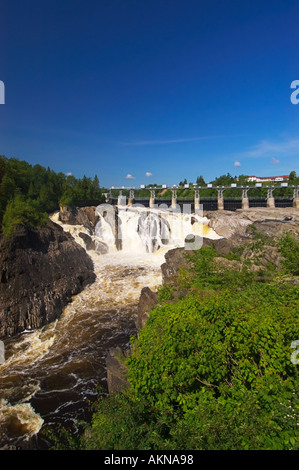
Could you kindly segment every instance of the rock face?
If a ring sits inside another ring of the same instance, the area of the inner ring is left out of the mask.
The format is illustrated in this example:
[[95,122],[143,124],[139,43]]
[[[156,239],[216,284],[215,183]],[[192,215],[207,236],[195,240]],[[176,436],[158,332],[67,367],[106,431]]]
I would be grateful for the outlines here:
[[126,355],[123,350],[119,347],[110,350],[106,358],[107,376],[107,387],[109,393],[114,393],[119,392],[126,388],[129,388],[129,383],[126,378],[127,368],[124,364],[125,358],[126,360]]
[[19,226],[12,237],[7,240],[2,240],[0,248],[0,336],[13,335],[29,328],[33,329],[38,328],[55,320],[60,316],[65,306],[72,300],[72,296],[82,291],[84,287],[95,280],[93,262],[84,249],[75,242],[71,235],[63,231],[61,227],[49,220],[45,227],[38,229],[32,229]]
[[208,225],[215,230],[217,234],[225,238],[229,238],[243,236],[248,232],[248,225],[253,224],[270,221],[275,224],[280,223],[290,222],[298,227],[299,215],[297,208],[276,208],[272,209],[264,208],[251,208],[246,210],[242,209],[236,210],[235,212],[229,211],[210,211],[203,213],[209,220]]
[[165,255],[165,263],[162,264],[161,267],[163,282],[168,281],[173,275],[177,273],[178,269],[188,264],[186,257],[187,251],[183,248],[175,248],[168,251]]
[[144,326],[149,316],[149,312],[154,308],[157,303],[158,299],[158,295],[157,293],[152,291],[149,287],[144,287],[141,292],[139,300],[138,309],[138,314],[136,322],[136,325],[137,329],[142,329]]
[[80,231],[79,236],[84,242],[87,250],[94,250],[96,249],[96,245],[94,240],[87,234],[83,232],[81,232]]
[[65,206],[60,208],[59,218],[62,223],[72,225],[81,225],[88,229],[92,234],[94,231],[94,229],[99,219],[99,215],[98,217],[95,213],[96,206],[84,207]]

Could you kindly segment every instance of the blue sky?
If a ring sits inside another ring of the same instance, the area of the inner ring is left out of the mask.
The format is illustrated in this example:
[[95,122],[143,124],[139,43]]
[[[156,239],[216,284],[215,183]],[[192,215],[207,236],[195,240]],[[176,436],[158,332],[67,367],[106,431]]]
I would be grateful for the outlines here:
[[80,177],[98,175],[102,186],[137,186],[150,183],[175,184],[186,177],[189,183],[202,174],[207,182],[225,173],[265,176],[287,174],[294,169],[299,174],[299,106],[291,103],[291,82],[299,78],[299,47],[298,36],[299,4],[297,0],[250,1],[214,0],[0,0],[0,78],[5,84],[5,104],[0,106],[0,154],[41,165]]

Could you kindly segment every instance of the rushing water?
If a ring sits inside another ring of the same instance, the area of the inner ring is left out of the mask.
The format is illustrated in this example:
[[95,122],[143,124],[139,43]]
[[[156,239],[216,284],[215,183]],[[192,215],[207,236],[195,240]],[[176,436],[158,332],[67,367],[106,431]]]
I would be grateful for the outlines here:
[[[107,244],[109,251],[104,256],[94,251],[88,251],[93,260],[97,280],[75,296],[58,320],[40,329],[33,331],[25,331],[17,336],[5,340],[5,362],[0,367],[0,447],[11,446],[44,449],[48,448],[48,441],[43,431],[47,426],[56,431],[60,424],[67,427],[90,417],[90,404],[98,395],[100,386],[106,391],[106,379],[105,358],[109,349],[118,345],[126,348],[129,344],[130,336],[136,333],[135,321],[137,313],[137,305],[142,287],[148,286],[154,290],[158,288],[162,280],[160,267],[164,260],[164,253],[175,246],[183,246],[185,236],[190,233],[218,238],[216,234],[205,225],[205,220],[179,214],[164,214],[163,217],[153,211],[154,216],[149,220],[149,211],[143,212],[141,210],[119,211],[118,234],[122,239],[122,251],[117,250],[115,244],[115,230],[107,212],[99,210],[99,220],[92,238]],[[84,246],[83,240],[78,236],[80,231],[86,231],[82,226],[64,226],[64,229],[70,232],[78,243]],[[58,223],[58,214],[52,218]]]

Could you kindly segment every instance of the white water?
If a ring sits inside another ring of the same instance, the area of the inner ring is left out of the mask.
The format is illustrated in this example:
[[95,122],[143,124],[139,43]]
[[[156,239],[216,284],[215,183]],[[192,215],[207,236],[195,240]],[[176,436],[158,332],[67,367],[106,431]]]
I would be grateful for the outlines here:
[[[119,206],[116,218],[113,206],[107,205],[100,205],[96,210],[96,214],[100,217],[95,229],[95,238],[105,243],[109,246],[109,252],[114,252],[117,250],[116,245],[116,240],[121,240],[123,253],[157,253],[162,247],[169,249],[177,247],[183,247],[185,244],[185,238],[189,235],[196,235],[200,237],[206,237],[215,239],[220,238],[208,225],[208,219],[199,215],[181,212],[180,210],[172,210],[167,208],[149,209],[142,207],[138,207],[131,208]],[[119,222],[115,222],[117,216]]]
[[[206,220],[197,216],[175,213],[152,211],[140,208],[133,210],[119,210],[118,232],[116,233],[111,215],[99,208],[99,220],[92,238],[96,241],[105,243],[109,249],[108,254],[102,255],[94,251],[87,252],[92,258],[96,275],[96,281],[74,297],[72,302],[66,307],[61,317],[50,325],[35,331],[24,332],[17,337],[5,339],[6,361],[0,367],[0,447],[4,445],[18,445],[40,432],[45,422],[55,429],[57,425],[73,422],[84,417],[87,399],[93,400],[98,393],[94,390],[98,384],[105,385],[106,378],[105,367],[105,357],[109,349],[119,344],[125,346],[135,331],[136,308],[142,287],[147,286],[156,291],[162,281],[160,265],[165,261],[164,255],[168,250],[177,246],[183,246],[186,235],[190,234],[203,235],[212,238],[220,238],[206,224]],[[78,236],[80,232],[89,233],[83,226],[63,225],[64,230],[70,232],[78,243],[85,247],[84,241]],[[116,238],[121,235],[122,250],[118,251],[115,244]],[[58,213],[51,218],[58,224]]]

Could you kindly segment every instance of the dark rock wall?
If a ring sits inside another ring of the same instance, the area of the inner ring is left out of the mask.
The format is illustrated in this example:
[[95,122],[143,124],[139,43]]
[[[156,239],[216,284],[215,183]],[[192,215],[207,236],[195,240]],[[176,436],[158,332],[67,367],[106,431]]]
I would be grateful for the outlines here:
[[64,232],[62,228],[49,220],[45,227],[38,229],[32,229],[19,226],[12,237],[8,240],[2,240],[0,247],[0,337],[15,334],[29,328],[39,328],[57,319],[62,313],[65,306],[72,300],[72,296],[83,290],[85,286],[93,282],[95,277],[92,260],[83,248],[76,243],[70,234]]

